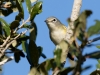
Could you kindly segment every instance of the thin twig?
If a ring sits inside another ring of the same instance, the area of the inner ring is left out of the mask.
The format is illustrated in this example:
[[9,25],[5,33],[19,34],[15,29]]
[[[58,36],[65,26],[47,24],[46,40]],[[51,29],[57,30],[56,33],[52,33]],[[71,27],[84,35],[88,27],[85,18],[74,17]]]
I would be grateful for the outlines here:
[[5,48],[1,51],[0,58],[4,55],[4,53],[11,44],[20,36],[25,34],[27,31],[27,30],[19,34],[14,38],[13,39],[12,41],[7,44]]
[[93,42],[100,40],[100,36],[98,37],[97,37],[93,39],[88,41],[87,44],[87,45],[92,43]]
[[25,24],[30,21],[30,17],[25,21],[17,28],[15,30],[13,33],[16,33],[17,31],[18,30],[24,26],[24,24]]
[[7,43],[7,42],[10,38],[10,37],[9,35],[2,45],[0,45],[0,47],[4,47]]
[[0,66],[1,66],[6,63],[14,59],[14,57],[12,56],[8,58],[7,58],[1,62],[0,61]]

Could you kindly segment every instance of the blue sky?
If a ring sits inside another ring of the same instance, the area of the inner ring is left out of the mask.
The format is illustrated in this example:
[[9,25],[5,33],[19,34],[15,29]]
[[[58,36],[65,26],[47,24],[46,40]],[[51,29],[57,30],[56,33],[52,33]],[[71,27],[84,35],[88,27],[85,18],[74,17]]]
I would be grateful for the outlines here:
[[[49,31],[44,21],[47,17],[52,16],[54,16],[58,18],[61,22],[67,26],[67,24],[68,24],[66,20],[70,17],[73,4],[73,1],[75,0],[43,0],[43,12],[40,14],[36,16],[35,21],[37,25],[38,29],[38,34],[37,38],[36,43],[38,46],[42,46],[43,48],[43,52],[47,57],[48,58],[52,58],[53,56],[53,51],[55,47],[53,43],[51,41],[49,37]],[[3,66],[3,75],[27,75],[29,71],[30,66],[28,62],[25,58],[21,58],[21,61],[19,63],[15,63],[15,61],[13,60],[7,63]],[[93,14],[88,18],[87,23],[87,29],[90,26],[95,24],[95,21],[93,21],[97,19],[100,20],[100,12],[99,8],[100,10],[99,4],[100,6],[100,0],[83,0],[81,10],[81,12],[87,9],[92,10],[93,12]],[[96,69],[97,60],[89,59],[87,59],[85,63],[84,62],[83,67],[87,66],[88,65],[92,65],[92,68],[88,70],[81,74],[84,75],[89,75],[92,71]],[[5,18],[4,19],[9,23],[13,21],[15,17],[16,14],[18,14],[18,12],[16,12],[12,14]],[[92,48],[87,48],[84,50],[84,54],[87,53],[93,52],[94,51],[98,49],[95,47],[90,47]],[[24,5],[25,13],[25,20],[27,19],[29,15],[25,4],[22,5]],[[42,61],[47,60],[41,57],[40,58],[39,62],[44,62]],[[65,66],[68,66],[69,64],[69,62],[67,62]],[[97,36],[94,36],[89,39],[91,39]]]

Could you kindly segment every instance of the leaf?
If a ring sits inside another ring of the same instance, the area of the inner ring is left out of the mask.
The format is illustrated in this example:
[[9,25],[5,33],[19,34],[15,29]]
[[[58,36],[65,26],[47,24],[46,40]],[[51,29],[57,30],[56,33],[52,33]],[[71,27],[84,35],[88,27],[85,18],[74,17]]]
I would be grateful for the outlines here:
[[7,55],[3,55],[0,59],[0,63],[1,62],[9,58]]
[[17,40],[18,41],[22,42],[20,41],[25,41],[29,39],[29,36],[24,35],[20,36]]
[[24,53],[21,51],[19,53],[21,57],[25,57]]
[[100,45],[95,46],[99,49],[100,49]]
[[19,12],[18,16],[19,15],[23,20],[24,18],[24,12]]
[[28,75],[40,75],[40,73],[36,67],[33,67],[30,71]]
[[16,4],[19,11],[19,14],[20,12],[22,16],[19,16],[24,19],[24,12],[23,8],[22,3],[20,0],[16,0]]
[[56,47],[56,49],[61,49],[62,51],[61,50],[61,55],[60,62],[62,63],[66,62],[66,58],[69,50],[68,47],[69,46],[68,42],[67,42],[64,40],[62,40]]
[[38,52],[37,47],[34,41],[32,40],[30,40],[29,43],[29,50],[25,52],[27,52],[27,56],[31,64],[29,65],[36,66],[38,65],[39,57],[39,50]]
[[12,12],[13,14],[13,10],[9,8],[10,9],[6,10],[0,9],[1,11],[0,12],[0,16],[5,16],[5,17],[11,14]]
[[89,75],[100,75],[100,70],[96,70],[94,71]]
[[30,0],[26,0],[26,2],[27,8],[29,13],[31,13],[31,1]]
[[20,59],[20,54],[17,52],[14,53],[15,62],[18,63]]
[[15,62],[17,62],[17,64],[20,60],[20,56],[23,57],[25,57],[24,53],[22,52],[23,51],[19,49],[15,47],[14,48],[11,44],[10,49],[10,51],[14,53]]
[[93,66],[87,66],[84,68],[82,68],[82,72],[87,70],[91,68]]
[[1,17],[0,20],[3,24],[3,28],[5,31],[7,36],[11,35],[10,34],[10,28],[8,24],[7,25],[6,21],[4,21]]
[[30,40],[36,41],[37,33],[37,27],[35,23],[35,22],[32,21],[31,23],[30,32]]
[[16,47],[17,45],[17,41],[15,39],[14,42],[12,44],[13,47]]
[[18,27],[20,24],[18,20],[13,21],[10,25],[10,29],[14,29]]
[[98,61],[99,65],[100,63],[100,58]]
[[74,36],[78,38],[78,40],[83,41],[84,39],[84,38],[88,37],[85,35],[86,27],[87,19],[86,21],[87,17],[89,17],[92,13],[92,11],[88,10],[83,11],[81,14],[80,14],[78,18],[74,23],[75,28],[74,31]]
[[2,25],[0,21],[0,35],[2,35]]
[[18,15],[16,15],[15,20],[18,20],[20,22],[21,21],[21,17]]
[[60,48],[56,49],[54,52],[55,57],[56,56],[55,60],[57,67],[61,67],[61,60],[60,62],[61,57],[62,49],[58,49]]
[[100,64],[98,64],[96,65],[97,69],[100,69]]
[[95,25],[94,25],[90,27],[89,27],[87,32],[88,34],[88,36],[92,36],[100,33],[100,21],[99,20],[95,20],[96,24],[95,22]]
[[74,68],[72,67],[67,67],[69,68],[65,68],[61,70],[58,74],[59,75],[59,74],[62,75],[68,75],[68,73],[72,71]]
[[31,9],[30,20],[32,21],[35,17],[37,15],[42,12],[42,2],[40,1],[35,4],[34,5]]
[[30,27],[31,26],[27,24],[23,24],[25,25],[21,28],[25,28],[29,29]]
[[41,46],[38,46],[37,48],[39,52],[39,57],[42,56],[44,58],[46,58],[46,55],[42,53],[43,49]]
[[39,0],[30,0],[32,4],[33,3],[37,1]]
[[95,51],[97,52],[93,52],[85,55],[86,59],[87,58],[99,59],[100,57],[100,51]]
[[50,68],[54,69],[54,59],[47,59],[47,60],[41,63],[38,67],[39,70],[41,74],[46,75],[48,75],[48,70],[52,69]]
[[25,53],[26,51],[26,41],[22,41],[22,47],[24,51]]

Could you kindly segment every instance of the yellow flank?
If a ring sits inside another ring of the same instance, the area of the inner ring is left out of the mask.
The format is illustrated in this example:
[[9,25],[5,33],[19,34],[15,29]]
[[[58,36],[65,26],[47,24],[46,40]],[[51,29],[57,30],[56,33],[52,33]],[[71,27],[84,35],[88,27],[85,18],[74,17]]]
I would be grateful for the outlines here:
[[65,26],[63,26],[63,31],[65,35],[67,31],[67,27]]

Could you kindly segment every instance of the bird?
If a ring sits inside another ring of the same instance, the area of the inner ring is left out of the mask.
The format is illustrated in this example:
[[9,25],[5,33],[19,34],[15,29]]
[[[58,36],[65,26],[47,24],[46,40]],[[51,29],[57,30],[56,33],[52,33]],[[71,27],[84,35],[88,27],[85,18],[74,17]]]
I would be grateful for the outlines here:
[[[59,44],[62,40],[66,40],[67,42],[66,38],[67,28],[67,26],[66,26],[60,22],[60,20],[53,16],[49,17],[45,20],[45,22],[49,30],[49,35],[51,40],[54,44],[55,46]],[[74,58],[69,52],[67,56],[69,57],[67,58],[70,58],[72,60],[74,60]]]

